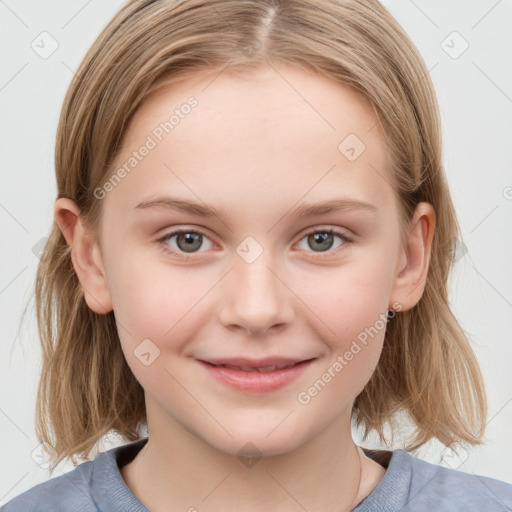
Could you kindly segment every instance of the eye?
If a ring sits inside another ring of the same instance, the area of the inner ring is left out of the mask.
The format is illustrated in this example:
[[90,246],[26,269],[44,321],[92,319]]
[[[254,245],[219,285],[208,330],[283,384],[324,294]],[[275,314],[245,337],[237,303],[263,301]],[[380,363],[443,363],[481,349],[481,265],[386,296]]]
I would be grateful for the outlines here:
[[316,253],[331,252],[336,252],[336,250],[330,251],[334,243],[333,239],[337,237],[342,241],[336,245],[334,249],[337,249],[341,246],[343,246],[351,242],[351,239],[341,232],[333,229],[316,229],[306,234],[302,240],[306,240],[307,246],[314,249],[319,249],[312,252]]
[[[165,252],[182,257],[187,258],[188,253],[194,254],[203,244],[204,239],[209,240],[207,236],[200,232],[192,230],[185,230],[177,230],[167,234],[157,241],[162,243],[162,248]],[[175,249],[167,243],[176,236],[175,245]]]
[[[162,245],[163,251],[188,260],[190,254],[198,253],[205,240],[209,241],[210,245],[206,250],[211,249],[212,244],[207,235],[199,231],[183,229],[179,229],[167,234],[158,240]],[[313,253],[335,252],[341,246],[351,243],[352,240],[343,233],[333,229],[318,229],[318,228],[304,235],[301,241],[306,240],[308,247],[313,248]],[[335,251],[331,251],[334,243],[333,240],[336,237],[342,241],[334,247]],[[175,239],[174,244],[168,244],[171,239]]]

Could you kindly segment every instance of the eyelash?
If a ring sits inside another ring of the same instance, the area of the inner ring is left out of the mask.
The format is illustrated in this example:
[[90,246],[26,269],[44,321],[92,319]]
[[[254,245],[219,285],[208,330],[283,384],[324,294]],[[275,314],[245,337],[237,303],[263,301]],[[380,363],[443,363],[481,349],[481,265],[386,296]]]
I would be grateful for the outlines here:
[[[183,259],[187,261],[194,258],[194,253],[190,253],[190,255],[176,251],[170,248],[167,242],[174,236],[184,233],[190,233],[202,235],[204,237],[209,238],[206,234],[198,230],[186,229],[179,229],[165,235],[156,241],[161,242],[161,247],[164,252]],[[343,242],[343,244],[334,250],[329,250],[323,253],[313,253],[313,258],[318,259],[326,259],[322,254],[336,253],[337,251],[342,250],[344,246],[353,242],[353,240],[340,231],[331,228],[325,229],[318,229],[318,228],[309,232],[305,233],[301,240],[311,235],[319,233],[334,235],[339,237]]]

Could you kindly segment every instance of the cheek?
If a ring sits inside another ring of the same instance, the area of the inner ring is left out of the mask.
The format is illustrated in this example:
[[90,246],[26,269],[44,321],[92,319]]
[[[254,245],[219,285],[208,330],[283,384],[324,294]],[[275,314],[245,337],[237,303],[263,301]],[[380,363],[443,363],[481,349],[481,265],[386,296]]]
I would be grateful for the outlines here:
[[190,324],[190,314],[208,289],[207,283],[200,283],[199,287],[188,279],[186,272],[174,271],[162,271],[162,264],[149,265],[138,264],[137,258],[126,259],[114,268],[109,279],[114,310],[120,337],[124,348],[132,350],[145,339],[150,339],[163,350],[164,339],[167,350],[172,342],[180,343],[187,337],[186,326]]
[[384,248],[381,252],[377,249],[367,256],[363,255],[345,266],[340,267],[328,274],[304,291],[305,301],[315,314],[313,322],[318,326],[317,330],[329,349],[325,362],[315,379],[308,383],[309,387],[298,397],[301,404],[314,402],[316,407],[331,407],[334,402],[341,407],[360,393],[373,373],[381,354],[387,323],[387,312],[393,274],[393,260]]
[[321,322],[316,320],[322,339],[329,348],[323,364],[316,375],[306,384],[297,397],[300,404],[318,408],[318,414],[326,414],[331,420],[360,393],[371,377],[379,360],[383,345],[387,323],[387,309],[389,294],[389,280],[384,277],[378,264],[373,267],[367,265],[363,271],[353,267],[345,274],[339,272],[335,282],[323,288],[323,293],[316,292],[311,298],[317,309]]
[[[172,377],[174,370],[166,356],[170,354],[179,355],[194,335],[194,326],[198,325],[197,304],[205,293],[203,289],[199,290],[179,272],[167,273],[168,278],[162,280],[162,272],[157,275],[142,267],[127,264],[118,268],[113,295],[113,303],[121,346],[127,363],[135,377],[141,384],[145,390],[151,390],[151,394],[162,395],[162,399],[173,395],[178,403],[182,398],[182,389]],[[129,278],[123,280],[126,274]]]
[[319,321],[324,324],[325,340],[334,348],[344,348],[347,342],[358,335],[361,331],[376,324],[380,325],[379,319],[386,314],[389,302],[392,280],[392,263],[382,258],[362,259],[359,261],[339,268],[321,278],[316,277],[314,284],[302,289],[305,301]]

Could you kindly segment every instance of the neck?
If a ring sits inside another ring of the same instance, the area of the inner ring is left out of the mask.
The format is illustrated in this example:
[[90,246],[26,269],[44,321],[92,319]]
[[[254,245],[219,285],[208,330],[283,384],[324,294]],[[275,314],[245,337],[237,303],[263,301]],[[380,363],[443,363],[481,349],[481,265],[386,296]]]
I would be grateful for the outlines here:
[[163,424],[173,428],[163,430],[152,425],[148,416],[149,440],[133,461],[121,469],[121,473],[128,486],[141,502],[152,512],[167,512],[177,510],[223,510],[227,512],[238,510],[255,511],[267,510],[296,511],[298,506],[309,511],[339,512],[351,510],[374,488],[385,472],[383,468],[359,452],[351,437],[350,422],[344,427],[339,421],[334,422],[315,437],[289,453],[265,457],[245,457],[225,453],[212,447],[176,423],[154,422],[159,426]]

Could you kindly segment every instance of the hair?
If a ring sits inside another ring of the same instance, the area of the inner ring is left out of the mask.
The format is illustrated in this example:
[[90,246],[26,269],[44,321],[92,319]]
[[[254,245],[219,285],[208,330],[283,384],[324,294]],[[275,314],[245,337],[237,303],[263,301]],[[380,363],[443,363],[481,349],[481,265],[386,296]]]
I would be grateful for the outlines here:
[[[436,211],[436,223],[424,293],[414,308],[399,312],[388,322],[381,356],[373,375],[354,402],[352,413],[357,425],[364,427],[364,439],[374,430],[382,442],[388,442],[384,431],[400,413],[411,420],[415,428],[404,449],[413,452],[433,438],[450,447],[460,443],[481,444],[488,412],[483,379],[470,343],[450,308],[448,297],[448,280],[461,234],[442,164],[440,116],[435,91],[423,59],[409,37],[388,10],[376,0],[135,0],[125,3],[99,35],[80,64],[65,97],[56,135],[55,164],[58,196],[75,200],[85,224],[96,234],[101,216],[101,203],[93,191],[108,180],[131,119],[147,97],[161,87],[174,84],[200,70],[227,70],[241,74],[283,62],[329,78],[359,93],[375,111],[388,151],[388,164],[399,205],[401,234],[409,223],[419,201],[429,202]],[[42,365],[36,404],[36,434],[51,457],[50,473],[64,458],[85,458],[106,434],[113,432],[130,441],[139,439],[146,422],[144,390],[131,372],[122,351],[113,310],[101,315],[89,309],[72,263],[70,247],[54,221],[36,274],[35,293],[38,329],[42,348]]]

